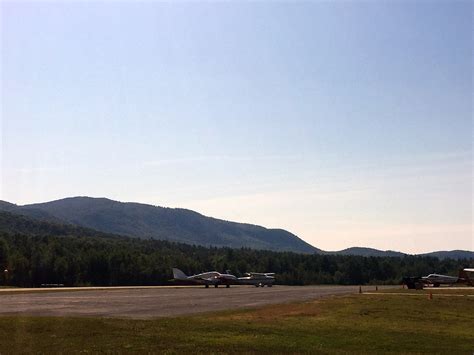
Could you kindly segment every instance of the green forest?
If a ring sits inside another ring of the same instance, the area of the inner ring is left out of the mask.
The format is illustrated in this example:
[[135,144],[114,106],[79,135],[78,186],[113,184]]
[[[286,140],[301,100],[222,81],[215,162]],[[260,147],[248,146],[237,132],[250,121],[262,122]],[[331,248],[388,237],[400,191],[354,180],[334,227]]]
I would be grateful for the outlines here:
[[278,284],[298,285],[317,284],[398,284],[405,275],[422,275],[433,272],[457,275],[458,269],[468,265],[468,260],[439,259],[431,257],[369,257],[334,255],[302,254],[287,252],[275,252],[246,249],[208,248],[155,240],[142,240],[119,237],[91,237],[13,234],[3,233],[0,237],[0,265],[9,270],[8,279],[2,281],[15,286],[37,286],[54,283],[63,284],[67,286],[92,285],[96,286],[115,285],[162,285],[169,284],[172,277],[171,268],[178,267],[189,274],[211,270],[224,271],[230,269],[235,275],[241,275],[245,272],[276,272]]
[[275,272],[277,284],[297,285],[320,284],[399,284],[404,276],[417,276],[435,272],[446,274],[457,275],[460,268],[470,266],[471,259],[441,259],[434,257],[411,256],[397,257],[372,257],[267,251],[244,248],[238,249],[196,246],[168,241],[150,239],[146,240],[115,235],[73,225],[40,221],[24,216],[0,211],[0,267],[9,273],[2,273],[0,285],[35,287],[45,284],[62,284],[66,286],[159,285],[169,284],[172,277],[171,267],[177,267],[190,274],[213,270],[221,272],[229,270],[238,277],[247,272]]

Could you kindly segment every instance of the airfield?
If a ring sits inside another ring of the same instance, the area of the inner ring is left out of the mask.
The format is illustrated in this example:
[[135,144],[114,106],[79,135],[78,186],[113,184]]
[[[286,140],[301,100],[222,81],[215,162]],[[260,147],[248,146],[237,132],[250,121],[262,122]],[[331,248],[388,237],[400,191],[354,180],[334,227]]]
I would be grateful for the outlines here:
[[[145,287],[69,288],[33,289],[6,289],[0,290],[0,315],[62,316],[116,317],[121,318],[147,319],[161,317],[169,317],[208,312],[261,307],[267,305],[294,302],[300,302],[336,296],[358,293],[359,286],[283,286],[277,285],[272,287],[234,286],[228,288],[222,287],[216,288],[212,287],[207,289],[201,286],[184,286],[178,287],[156,286]],[[368,287],[364,290],[374,290],[376,286]],[[384,287],[388,289],[395,287]]]
[[130,353],[319,353],[352,353],[356,354],[405,353],[471,353],[474,349],[474,316],[471,311],[474,306],[474,289],[466,287],[407,290],[399,286],[387,287],[363,286],[361,295],[358,286],[277,286],[270,288],[260,288],[241,286],[227,288],[181,287],[147,287],[27,289],[0,289],[0,353]]

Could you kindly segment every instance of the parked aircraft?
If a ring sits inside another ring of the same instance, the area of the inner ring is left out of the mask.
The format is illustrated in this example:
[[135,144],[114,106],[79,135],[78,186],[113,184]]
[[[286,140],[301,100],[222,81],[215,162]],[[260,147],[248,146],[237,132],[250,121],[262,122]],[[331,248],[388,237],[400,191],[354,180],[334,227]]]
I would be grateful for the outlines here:
[[424,285],[431,285],[434,287],[438,287],[442,285],[466,284],[474,287],[474,281],[469,276],[468,272],[474,272],[474,269],[461,269],[459,273],[458,277],[451,276],[438,274],[433,273],[426,276],[418,277],[405,277],[403,281],[409,289],[418,289],[423,288]]
[[224,274],[220,273],[216,271],[207,272],[189,276],[179,269],[173,267],[173,281],[184,283],[199,284],[203,284],[207,288],[212,285],[217,288],[221,284],[230,287],[230,284],[237,284],[237,276],[232,275],[228,272]]
[[271,288],[275,280],[274,273],[258,273],[252,272],[244,274],[247,276],[238,278],[238,283],[242,284],[253,285],[257,287],[263,287],[266,285]]

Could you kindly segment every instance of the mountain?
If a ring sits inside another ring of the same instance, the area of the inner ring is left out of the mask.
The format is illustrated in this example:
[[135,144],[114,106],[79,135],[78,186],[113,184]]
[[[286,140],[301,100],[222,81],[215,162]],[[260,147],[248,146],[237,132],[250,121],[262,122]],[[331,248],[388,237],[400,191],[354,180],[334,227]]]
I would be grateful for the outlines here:
[[408,254],[404,253],[390,250],[384,251],[380,250],[371,248],[357,247],[352,247],[340,251],[330,252],[330,254],[349,255],[365,256],[366,257],[370,256],[383,257],[389,256],[390,257],[402,257]]
[[91,229],[70,224],[62,224],[54,222],[50,222],[33,218],[23,215],[0,210],[0,233],[4,233],[13,235],[18,234],[30,236],[61,236],[90,237],[123,238],[125,237],[116,236]]
[[427,256],[436,257],[440,259],[450,258],[451,259],[474,259],[474,252],[470,251],[462,250],[454,250],[450,251],[439,251],[422,254],[419,255],[423,256]]
[[[316,253],[327,254],[386,257],[402,257],[410,254],[390,250],[384,251],[371,248],[353,247],[338,251],[323,251],[308,244],[290,232],[280,229],[268,229],[260,226],[226,221],[204,216],[192,210],[167,208],[137,203],[123,203],[104,198],[74,197],[49,202],[20,206],[4,201],[0,201],[0,211],[23,215],[47,223],[42,227],[37,226],[27,219],[16,221],[14,227],[8,224],[8,215],[0,216],[0,226],[21,233],[26,233],[29,228],[41,234],[47,233],[49,227],[66,235],[78,234],[93,236],[100,234],[111,234],[113,238],[119,235],[146,239],[150,238],[206,246],[228,247],[237,248],[246,247],[257,249],[279,251],[291,251],[301,253]],[[437,251],[418,255],[440,258],[463,259],[474,259],[474,252],[463,250]]]
[[27,206],[20,206],[4,201],[0,201],[0,211],[4,211],[19,214],[43,221],[54,222],[59,223],[64,222],[50,214],[45,211],[31,207]]
[[227,247],[238,248],[245,247],[278,251],[291,251],[301,253],[316,253],[318,249],[305,242],[290,232],[280,229],[269,229],[255,225],[226,221],[204,216],[191,210],[159,207],[150,205],[135,203],[124,203],[103,198],[74,197],[43,203],[19,206],[2,201],[0,205],[0,209],[13,213],[20,214],[44,221],[65,223],[93,229],[103,232],[145,239],[151,238],[207,246]]
[[4,211],[8,211],[16,209],[19,206],[15,205],[15,204],[0,200],[0,210]]
[[[405,253],[389,250],[385,251],[371,248],[357,247],[352,247],[340,251],[324,252],[328,254],[347,255],[351,255],[368,257],[372,256],[377,257],[401,257],[405,256],[410,255]],[[436,257],[440,259],[450,258],[451,259],[474,259],[474,252],[465,250],[455,250],[451,251],[437,251],[428,253],[420,254],[414,254],[417,256],[421,256]]]

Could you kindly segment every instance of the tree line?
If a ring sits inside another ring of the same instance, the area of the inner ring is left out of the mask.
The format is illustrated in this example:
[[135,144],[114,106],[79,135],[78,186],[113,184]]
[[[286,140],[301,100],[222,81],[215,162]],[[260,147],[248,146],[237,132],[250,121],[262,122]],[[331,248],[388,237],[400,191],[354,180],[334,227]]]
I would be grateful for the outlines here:
[[406,256],[402,257],[366,257],[341,255],[301,254],[289,252],[275,252],[262,250],[221,248],[196,246],[159,240],[144,240],[122,237],[108,237],[101,234],[94,236],[60,235],[30,235],[22,233],[14,233],[0,232],[0,267],[8,269],[8,280],[3,280],[11,285],[29,287],[45,284],[63,284],[67,286],[91,285],[96,286],[129,285],[167,285],[172,277],[171,268],[177,267],[190,274],[213,270],[222,272],[229,270],[239,277],[246,272],[275,272],[277,284],[299,285],[318,284],[399,284],[403,276],[424,275],[433,272],[456,275],[460,268],[468,266],[472,260],[439,259],[434,257]]

